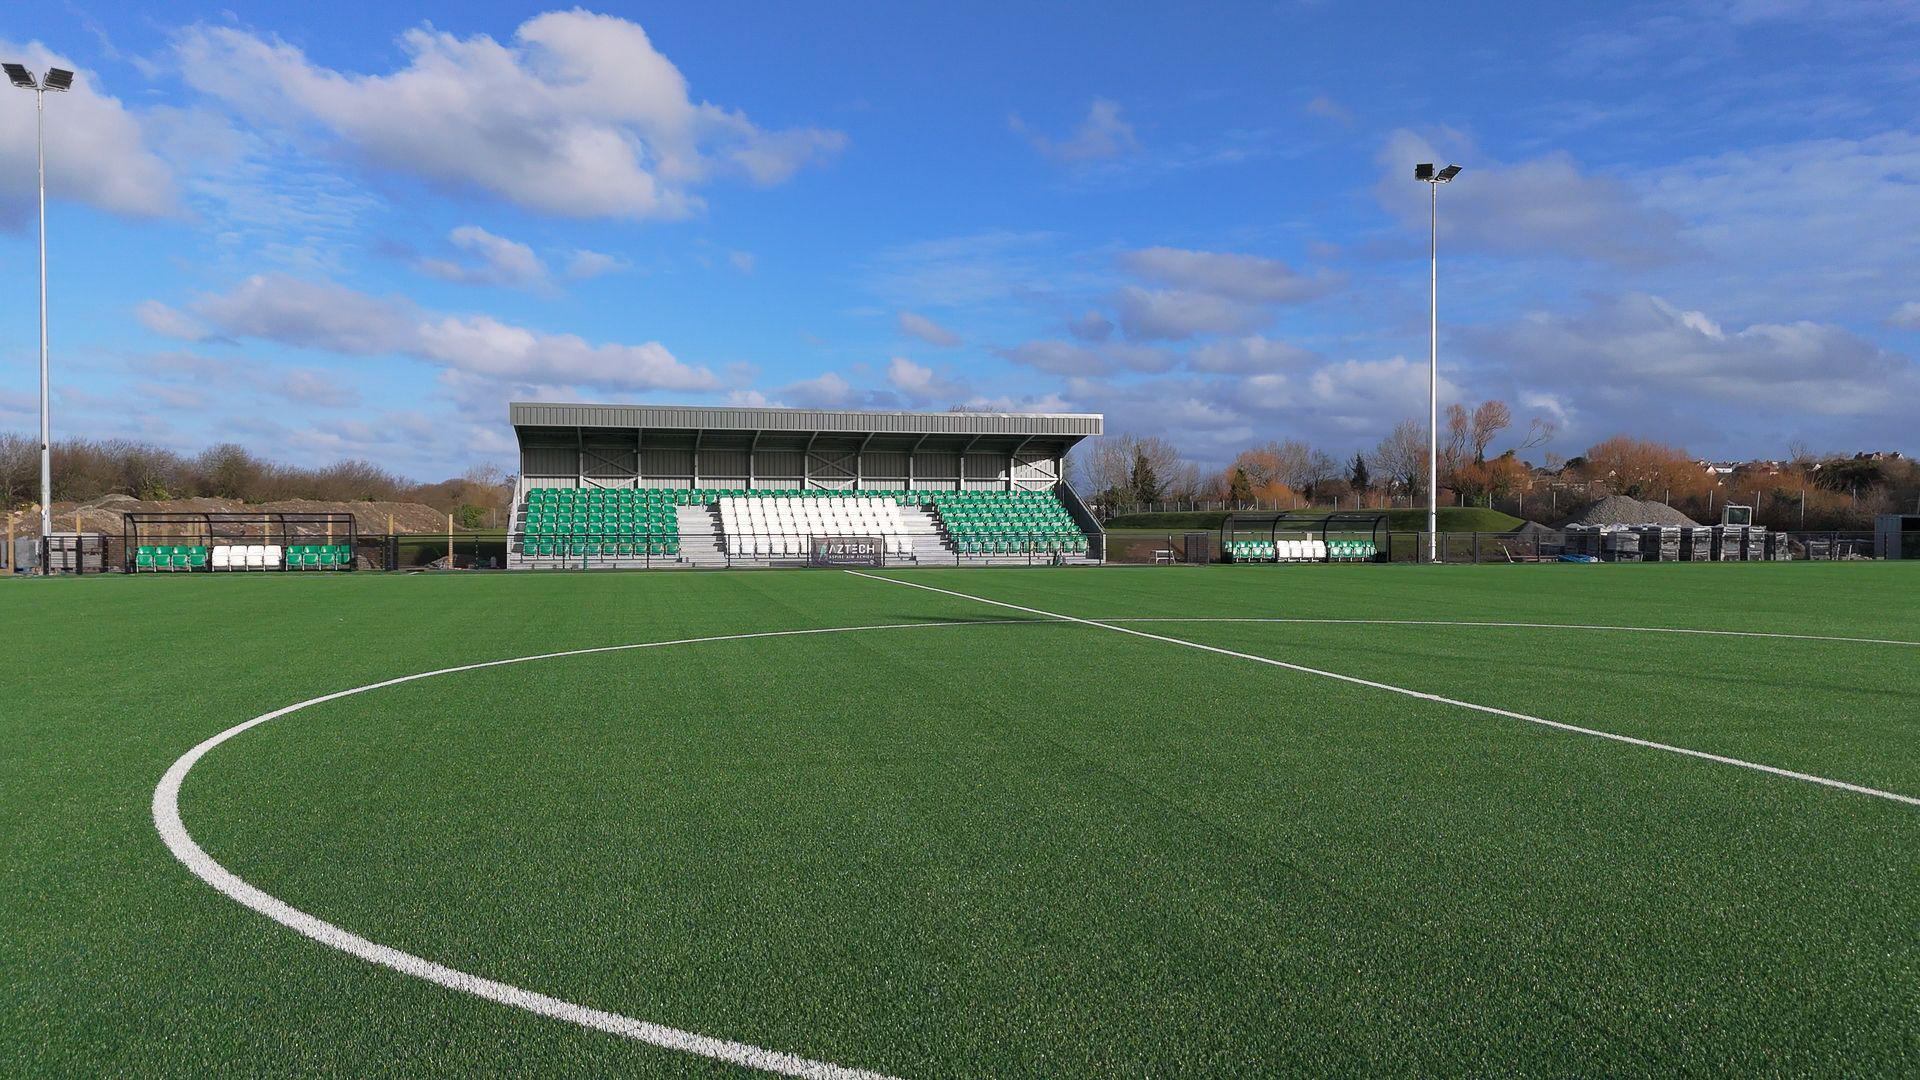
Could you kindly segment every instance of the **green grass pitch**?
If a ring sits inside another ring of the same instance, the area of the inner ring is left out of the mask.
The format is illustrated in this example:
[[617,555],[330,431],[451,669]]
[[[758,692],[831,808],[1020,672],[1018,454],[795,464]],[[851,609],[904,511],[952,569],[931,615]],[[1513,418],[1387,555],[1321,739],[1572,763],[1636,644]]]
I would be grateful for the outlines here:
[[[196,743],[261,713],[335,691],[451,665],[604,646],[822,627],[895,627],[576,655],[428,678],[318,704],[240,734],[205,755],[183,782],[180,815],[205,852],[266,894],[381,945],[571,1003],[834,1064],[902,1076],[1911,1074],[1920,1068],[1920,807],[844,572],[173,576],[0,583],[0,956],[0,1075],[393,1074],[729,1076],[736,1068],[456,992],[320,944],[218,893],[168,852],[151,815],[156,783]],[[1125,621],[1145,632],[1908,796],[1920,796],[1920,647],[1920,601],[1920,564],[1376,567],[1372,566],[883,572],[886,576],[1086,620],[1428,620],[1720,629],[1883,642],[1338,621]]]

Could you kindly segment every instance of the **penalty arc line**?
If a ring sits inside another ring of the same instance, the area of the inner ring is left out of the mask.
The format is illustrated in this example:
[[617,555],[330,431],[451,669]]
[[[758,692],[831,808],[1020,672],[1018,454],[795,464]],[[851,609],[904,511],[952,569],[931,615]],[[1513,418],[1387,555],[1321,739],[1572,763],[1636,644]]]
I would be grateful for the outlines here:
[[1055,619],[1321,677],[1373,689],[1524,722],[1558,730],[1698,759],[1920,807],[1920,797],[1907,795],[1756,762],[1549,719],[1325,670],[1084,618],[1072,616],[894,578],[847,570],[853,576],[919,589],[1008,609]]
[[179,805],[180,789],[189,772],[212,749],[248,730],[305,708],[367,692],[444,675],[558,658],[714,642],[886,630],[920,629],[951,626],[1028,624],[1029,619],[985,619],[769,631],[596,647],[479,662],[401,676],[315,697],[254,717],[209,737],[174,761],[156,787],[151,808],[155,826],[170,852],[196,876],[238,903],[316,941],[366,961],[467,994],[652,1045],[754,1069],[812,1080],[893,1080],[886,1074],[843,1066],[599,1010],[459,970],[364,938],[286,903],[234,874],[202,849],[184,826]]

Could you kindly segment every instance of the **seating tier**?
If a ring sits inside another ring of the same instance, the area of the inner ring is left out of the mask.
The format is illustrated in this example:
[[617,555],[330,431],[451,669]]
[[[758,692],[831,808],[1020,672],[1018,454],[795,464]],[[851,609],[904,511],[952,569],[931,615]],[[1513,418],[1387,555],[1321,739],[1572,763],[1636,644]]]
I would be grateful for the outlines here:
[[961,555],[1016,555],[1036,552],[1085,554],[1088,540],[1063,503],[1052,491],[943,491],[928,493],[938,520]]
[[855,490],[754,488],[618,489],[537,488],[529,491],[521,509],[522,552],[529,556],[613,558],[638,555],[679,555],[678,506],[714,506],[721,511],[723,538],[739,534],[744,542],[733,554],[772,557],[800,554],[806,536],[838,534],[886,536],[890,554],[903,555],[912,550],[903,521],[887,507],[930,507],[955,550],[966,555],[1016,554],[1037,551],[1084,554],[1088,540],[1052,491]]
[[813,496],[795,492],[789,496],[757,497],[750,495],[724,496],[716,500],[722,526],[722,540],[731,555],[749,557],[792,557],[805,554],[811,536],[880,537],[889,556],[904,557],[912,552],[912,543],[898,497],[887,493],[849,493]]

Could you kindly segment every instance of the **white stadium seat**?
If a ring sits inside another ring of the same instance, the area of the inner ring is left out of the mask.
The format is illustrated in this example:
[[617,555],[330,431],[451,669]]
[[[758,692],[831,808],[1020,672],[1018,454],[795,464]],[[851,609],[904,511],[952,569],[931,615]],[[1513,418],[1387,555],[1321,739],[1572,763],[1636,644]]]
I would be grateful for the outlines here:
[[218,545],[213,548],[211,556],[211,566],[216,569],[231,567],[230,559],[231,547],[227,545]]
[[803,557],[809,554],[811,537],[830,535],[875,536],[881,538],[884,550],[897,557],[911,557],[913,546],[900,505],[892,494],[850,494],[815,497],[786,496],[722,496],[718,501],[722,538],[727,550],[742,557],[773,558]]
[[264,545],[246,545],[244,549],[244,565],[249,568],[259,568],[264,566]]
[[268,568],[279,568],[282,563],[282,548],[277,545],[265,545],[263,549],[263,565]]

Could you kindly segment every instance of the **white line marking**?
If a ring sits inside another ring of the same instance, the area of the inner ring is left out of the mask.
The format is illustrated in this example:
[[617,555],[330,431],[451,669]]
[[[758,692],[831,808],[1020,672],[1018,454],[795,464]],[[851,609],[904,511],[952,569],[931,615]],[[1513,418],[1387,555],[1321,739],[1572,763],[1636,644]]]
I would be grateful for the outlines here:
[[1146,632],[1124,626],[1066,615],[909,581],[849,570],[845,571],[855,576],[929,591],[963,599],[1226,656],[1488,714],[1518,720],[1559,730],[1681,755],[1880,798],[1912,806],[1920,806],[1920,798],[1736,758],[1552,720],[1293,663]]
[[1789,633],[1664,627],[1625,626],[1621,625],[1439,620],[1258,617],[1129,617],[1096,620],[1105,623],[1259,623],[1337,625],[1438,626],[1478,628],[1556,629],[1697,635],[1920,647],[1920,641]]
[[369,940],[298,909],[246,882],[206,853],[190,835],[181,818],[178,796],[187,774],[211,749],[257,726],[317,704],[437,676],[556,658],[723,641],[965,625],[1003,625],[1030,621],[1002,619],[889,624],[748,633],[578,649],[467,664],[398,677],[316,697],[254,717],[202,741],[170,765],[154,791],[152,812],[156,828],[173,855],[199,878],[237,902],[309,938],[369,962],[475,996],[638,1041],[746,1067],[813,1080],[891,1080],[884,1074],[841,1066],[594,1009],[462,971]]

